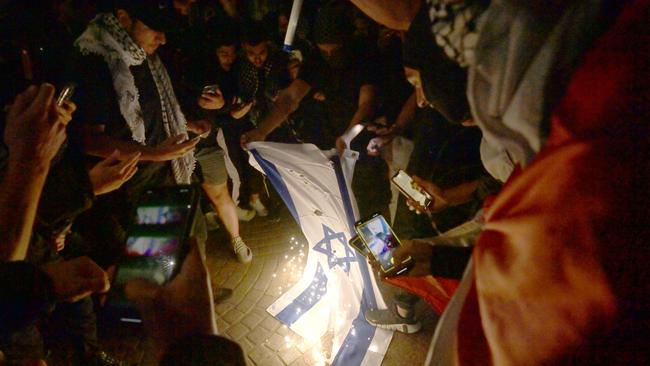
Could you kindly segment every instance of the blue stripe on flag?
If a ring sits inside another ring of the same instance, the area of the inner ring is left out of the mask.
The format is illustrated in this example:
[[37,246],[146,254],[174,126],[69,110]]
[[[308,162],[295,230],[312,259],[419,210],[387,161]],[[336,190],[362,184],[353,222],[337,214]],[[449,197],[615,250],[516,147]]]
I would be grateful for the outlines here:
[[[364,299],[362,299],[360,310],[357,317],[352,321],[352,328],[344,340],[332,364],[333,365],[360,365],[363,360],[368,349],[372,341],[376,328],[370,324],[365,319],[365,313],[368,308]],[[365,297],[365,289],[363,294]]]
[[309,287],[308,287],[288,305],[280,312],[275,317],[288,326],[292,325],[295,322],[304,314],[308,312],[327,292],[327,277],[320,263],[318,263],[316,272]]
[[286,185],[276,166],[262,157],[255,149],[249,150],[263,170],[282,198],[297,223],[300,224],[299,217],[294,203]]
[[[370,278],[370,274],[366,265],[364,265],[366,259],[355,250],[364,285],[360,307],[358,315],[352,323],[353,328],[349,332],[344,341],[332,364],[333,365],[360,365],[370,345],[376,329],[366,321],[364,315],[366,311],[371,308],[377,308],[374,292]],[[354,227],[355,221],[350,197],[339,157],[335,155],[332,159],[340,191],[348,222],[349,230],[352,236],[355,232]]]

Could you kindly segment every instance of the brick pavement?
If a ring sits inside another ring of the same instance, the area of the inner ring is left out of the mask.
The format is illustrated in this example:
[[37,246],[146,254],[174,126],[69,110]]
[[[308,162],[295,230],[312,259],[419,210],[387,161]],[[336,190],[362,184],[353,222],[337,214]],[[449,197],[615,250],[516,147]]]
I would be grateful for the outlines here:
[[[306,259],[307,244],[299,229],[287,211],[282,210],[280,223],[264,218],[257,218],[241,225],[241,235],[254,252],[253,262],[245,265],[237,262],[228,245],[223,233],[219,231],[211,233],[207,250],[207,263],[214,286],[228,287],[234,290],[233,297],[216,307],[218,329],[221,334],[240,343],[246,353],[248,364],[259,366],[293,366],[322,365],[329,352],[320,345],[329,343],[325,340],[304,340],[266,312],[266,308],[299,279]],[[416,311],[423,316],[424,328],[418,334],[407,335],[396,333],[383,363],[384,366],[403,365],[418,365],[423,363],[436,319],[435,314],[425,305],[420,303]],[[154,365],[151,345],[136,326],[105,326],[101,335],[101,340],[106,350],[132,365]],[[51,365],[67,365],[59,355]],[[384,289],[387,301],[393,289]]]

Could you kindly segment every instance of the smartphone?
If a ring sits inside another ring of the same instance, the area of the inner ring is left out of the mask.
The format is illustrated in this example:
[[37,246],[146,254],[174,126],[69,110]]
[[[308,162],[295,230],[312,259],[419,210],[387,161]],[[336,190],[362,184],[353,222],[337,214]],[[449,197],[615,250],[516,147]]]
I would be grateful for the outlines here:
[[392,184],[393,184],[408,198],[416,202],[421,206],[426,209],[433,203],[433,198],[416,183],[413,180],[405,171],[399,170],[397,174],[391,179]]
[[384,273],[392,272],[396,274],[400,274],[407,270],[412,262],[412,258],[408,257],[402,263],[396,263],[393,254],[394,250],[401,245],[399,240],[386,220],[381,214],[375,214],[368,219],[360,221],[355,225],[355,229],[358,235],[362,240],[368,251],[379,263],[381,268]]
[[350,239],[348,243],[351,247],[364,256],[367,257],[369,253],[367,248],[364,244],[363,240],[358,236],[360,235],[356,235]]
[[214,84],[210,85],[205,85],[202,91],[203,94],[217,95],[218,94],[219,86],[220,85]]
[[171,280],[179,271],[182,263],[189,250],[189,240],[191,236],[199,198],[198,190],[194,186],[180,185],[147,190],[143,194],[137,205],[135,223],[127,230],[126,250],[116,269],[111,291],[108,298],[110,313],[121,321],[139,323],[141,319],[134,306],[126,297],[124,290],[125,284],[131,280],[138,278],[144,279],[162,286]]
[[74,93],[76,86],[77,85],[73,83],[69,83],[64,85],[57,97],[56,102],[57,106],[61,106],[65,102],[71,100],[72,97]]

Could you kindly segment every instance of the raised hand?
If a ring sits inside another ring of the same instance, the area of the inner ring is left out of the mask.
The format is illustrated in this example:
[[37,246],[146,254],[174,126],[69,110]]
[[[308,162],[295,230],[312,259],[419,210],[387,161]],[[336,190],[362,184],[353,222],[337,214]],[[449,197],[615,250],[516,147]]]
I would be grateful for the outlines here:
[[66,127],[76,107],[68,102],[59,108],[53,100],[55,89],[51,84],[44,83],[40,87],[32,86],[18,96],[8,112],[4,137],[7,146],[9,150],[9,160],[17,159],[28,162],[33,166],[40,165],[49,165],[66,138]]
[[193,150],[200,140],[200,137],[196,137],[190,140],[187,140],[187,134],[180,134],[168,138],[160,144],[154,148],[153,154],[154,158],[151,160],[158,161],[167,161],[182,157],[189,152]]
[[115,150],[109,157],[101,161],[91,168],[89,172],[89,176],[93,187],[93,191],[95,195],[105,194],[118,189],[137,172],[137,164],[141,155],[139,152],[128,155],[122,156],[119,150]]
[[214,93],[205,93],[207,92],[202,93],[198,100],[198,103],[201,108],[211,110],[217,110],[222,108],[225,104],[224,96],[219,88],[215,88]]

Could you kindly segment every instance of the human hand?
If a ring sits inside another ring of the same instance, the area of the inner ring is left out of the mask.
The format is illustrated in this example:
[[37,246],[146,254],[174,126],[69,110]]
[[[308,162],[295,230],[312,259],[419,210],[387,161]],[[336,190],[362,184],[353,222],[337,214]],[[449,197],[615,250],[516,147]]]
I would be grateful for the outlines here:
[[4,139],[9,151],[9,160],[30,162],[30,166],[49,165],[66,138],[66,127],[76,107],[72,102],[65,103],[59,108],[53,100],[55,88],[51,85],[46,83],[38,87],[32,86],[17,96],[7,115]]
[[412,176],[413,182],[417,184],[420,188],[420,189],[429,194],[432,199],[432,203],[427,208],[423,207],[413,200],[407,198],[406,202],[410,210],[420,214],[426,212],[439,212],[450,206],[445,197],[444,191],[436,185],[429,181],[420,178],[416,176]]
[[236,119],[240,119],[246,115],[250,110],[253,104],[253,102],[243,104],[239,103],[233,103],[233,106],[230,112],[231,116]]
[[200,140],[200,137],[196,137],[187,141],[187,134],[180,134],[168,138],[153,149],[154,161],[167,161],[176,159],[181,157],[193,150]]
[[336,149],[339,156],[342,156],[344,150],[348,148],[348,144],[343,137],[344,136],[340,136],[338,137],[337,138],[335,144]]
[[381,150],[393,141],[394,136],[389,135],[387,136],[379,136],[371,139],[367,146],[367,151],[369,156],[378,156],[381,154]]
[[110,156],[98,163],[89,170],[89,177],[93,187],[93,191],[95,195],[100,195],[111,192],[119,188],[137,172],[137,164],[141,153],[137,152],[129,155],[121,156],[120,150],[115,150]]
[[257,128],[254,129],[249,131],[241,135],[240,142],[242,148],[246,149],[246,145],[252,142],[259,141],[263,141],[266,139],[266,135],[262,131]]
[[187,130],[196,134],[200,136],[198,137],[204,138],[208,136],[212,128],[212,124],[206,120],[199,120],[195,121],[187,121]]
[[211,110],[216,110],[220,109],[225,105],[225,101],[222,93],[220,89],[216,88],[214,91],[214,94],[210,93],[202,93],[198,100],[198,103],[201,108]]
[[81,257],[66,261],[60,261],[48,263],[40,268],[51,278],[55,295],[59,301],[75,302],[94,293],[104,293],[108,291],[110,287],[110,283],[107,274],[97,264],[87,257]]
[[430,265],[431,259],[431,249],[429,245],[421,242],[410,240],[402,240],[400,246],[394,249],[392,253],[393,259],[393,263],[397,263],[390,272],[383,272],[378,261],[371,254],[368,258],[369,263],[377,275],[383,280],[403,274],[416,277],[430,275],[431,271]]
[[68,224],[55,238],[52,239],[52,244],[56,252],[60,252],[65,248],[65,244],[67,236],[71,233],[71,228],[72,224]]
[[161,286],[142,279],[138,279],[128,282],[125,288],[126,296],[136,304],[143,318],[145,329],[155,342],[159,358],[163,355],[168,345],[179,339],[189,335],[217,335],[217,330],[212,293],[208,271],[202,258],[195,239],[191,243],[192,248],[186,258],[178,275],[168,284]]

